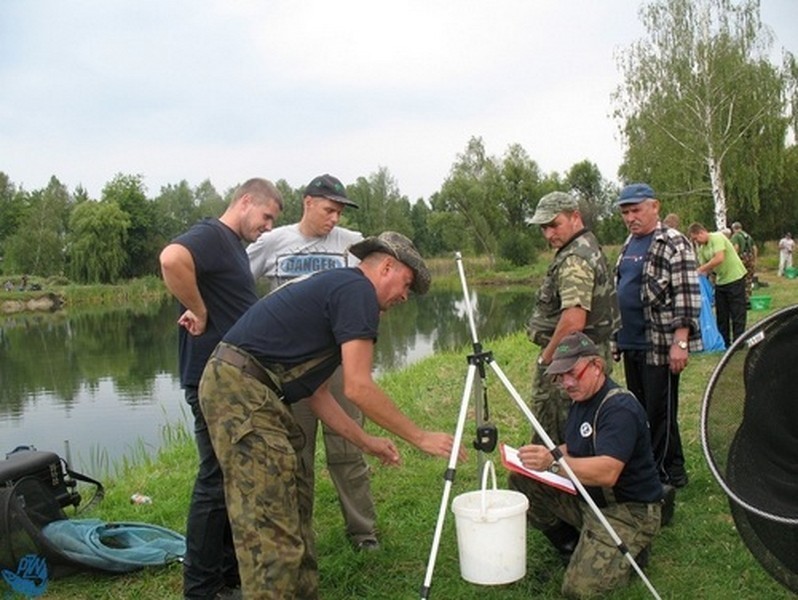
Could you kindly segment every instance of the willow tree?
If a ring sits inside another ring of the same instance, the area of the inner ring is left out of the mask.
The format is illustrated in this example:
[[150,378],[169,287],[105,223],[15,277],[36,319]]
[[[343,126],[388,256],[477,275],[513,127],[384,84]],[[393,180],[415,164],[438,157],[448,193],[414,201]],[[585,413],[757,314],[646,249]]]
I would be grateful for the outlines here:
[[130,217],[115,202],[109,201],[94,202],[89,201],[76,205],[70,217],[70,232],[67,239],[67,250],[70,261],[70,277],[76,281],[83,283],[114,283],[122,277],[127,257],[125,247],[131,223]]
[[760,206],[760,191],[778,180],[787,125],[784,74],[769,62],[767,54],[772,44],[772,34],[760,20],[758,0],[656,0],[642,7],[640,15],[648,35],[619,55],[619,65],[623,72],[624,82],[615,94],[616,113],[627,148],[621,175],[626,179],[648,180],[656,188],[677,195],[711,198],[716,227],[725,227],[729,209],[757,214]]

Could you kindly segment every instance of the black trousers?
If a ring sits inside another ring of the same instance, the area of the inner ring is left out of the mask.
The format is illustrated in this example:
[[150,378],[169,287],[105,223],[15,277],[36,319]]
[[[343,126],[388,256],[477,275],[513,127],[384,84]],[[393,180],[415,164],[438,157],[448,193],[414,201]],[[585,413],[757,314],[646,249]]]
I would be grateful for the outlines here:
[[715,286],[715,309],[718,328],[728,348],[734,340],[741,336],[745,332],[747,315],[746,296],[746,280],[744,276],[739,280],[728,284]]
[[646,364],[646,351],[634,350],[627,350],[622,353],[627,387],[643,405],[647,413],[655,462],[661,481],[668,483],[671,478],[681,478],[685,473],[684,457],[678,423],[678,396],[679,374],[671,373],[669,365],[659,366]]
[[225,586],[236,587],[239,582],[238,568],[226,506],[221,468],[212,446],[206,422],[199,405],[197,387],[186,387],[184,396],[194,416],[194,432],[199,458],[199,466],[190,502],[186,528],[186,553],[183,565],[183,586],[184,598],[194,600],[212,599]]

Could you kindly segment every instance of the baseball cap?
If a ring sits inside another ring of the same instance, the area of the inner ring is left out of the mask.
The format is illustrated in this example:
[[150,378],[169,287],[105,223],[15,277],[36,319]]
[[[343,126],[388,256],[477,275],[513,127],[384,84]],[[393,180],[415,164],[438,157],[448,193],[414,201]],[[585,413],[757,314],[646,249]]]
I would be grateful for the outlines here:
[[551,223],[557,216],[560,212],[578,210],[579,206],[576,198],[565,192],[556,191],[548,194],[541,198],[538,203],[534,214],[530,220],[531,224],[544,224]]
[[597,347],[588,336],[581,332],[574,332],[564,337],[560,342],[555,349],[553,359],[546,371],[546,375],[555,375],[565,373],[571,370],[580,357],[590,357],[601,356]]
[[314,197],[323,197],[351,207],[358,208],[357,204],[346,196],[346,191],[344,186],[339,179],[329,174],[325,174],[316,177],[309,183],[305,189],[304,195]]
[[656,197],[653,189],[648,184],[642,183],[635,183],[625,186],[622,190],[616,203],[620,206],[630,204],[637,204],[648,199],[655,199]]
[[422,257],[409,238],[399,233],[390,231],[386,231],[376,236],[370,236],[356,243],[349,247],[349,252],[361,260],[373,252],[383,252],[392,256],[410,268],[415,275],[410,289],[421,296],[429,290],[431,282],[431,275]]

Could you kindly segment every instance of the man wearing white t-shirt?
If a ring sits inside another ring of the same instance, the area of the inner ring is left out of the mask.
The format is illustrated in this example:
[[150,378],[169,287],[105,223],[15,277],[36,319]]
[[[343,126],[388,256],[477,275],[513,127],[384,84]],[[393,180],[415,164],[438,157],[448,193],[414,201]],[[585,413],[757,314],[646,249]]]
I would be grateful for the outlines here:
[[[336,226],[346,206],[357,208],[357,204],[347,197],[343,184],[336,177],[326,174],[314,178],[306,188],[303,199],[303,215],[298,223],[279,227],[261,237],[247,248],[251,271],[256,281],[262,277],[267,279],[270,291],[290,280],[324,270],[357,265],[359,260],[346,250],[352,245],[363,239],[362,233]],[[375,527],[376,513],[370,487],[370,473],[361,451],[323,425],[323,432],[328,470],[338,493],[348,536],[357,549],[372,550],[379,548]],[[305,399],[291,406],[294,416],[305,434],[305,446],[300,456],[308,471],[308,478],[312,485],[318,420]],[[333,395],[345,411],[362,426],[363,414],[343,394],[340,367],[333,376],[332,386]]]
[[778,276],[780,277],[784,276],[787,269],[792,269],[793,265],[793,261],[792,256],[794,248],[794,241],[791,233],[787,232],[779,242],[778,246],[779,250],[779,255]]

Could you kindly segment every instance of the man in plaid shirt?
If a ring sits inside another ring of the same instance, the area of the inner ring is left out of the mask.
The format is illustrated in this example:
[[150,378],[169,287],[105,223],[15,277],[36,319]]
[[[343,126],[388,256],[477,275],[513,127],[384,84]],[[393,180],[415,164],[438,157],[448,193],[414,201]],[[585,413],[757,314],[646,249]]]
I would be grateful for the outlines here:
[[645,407],[649,422],[655,461],[662,483],[683,487],[688,482],[678,425],[678,389],[680,373],[687,366],[689,353],[702,350],[699,317],[701,299],[695,255],[688,239],[675,229],[664,226],[659,219],[660,204],[650,185],[640,183],[624,186],[617,203],[630,234],[621,250],[616,266],[616,283],[622,325],[615,338],[613,351],[617,361],[622,355],[627,387]]

